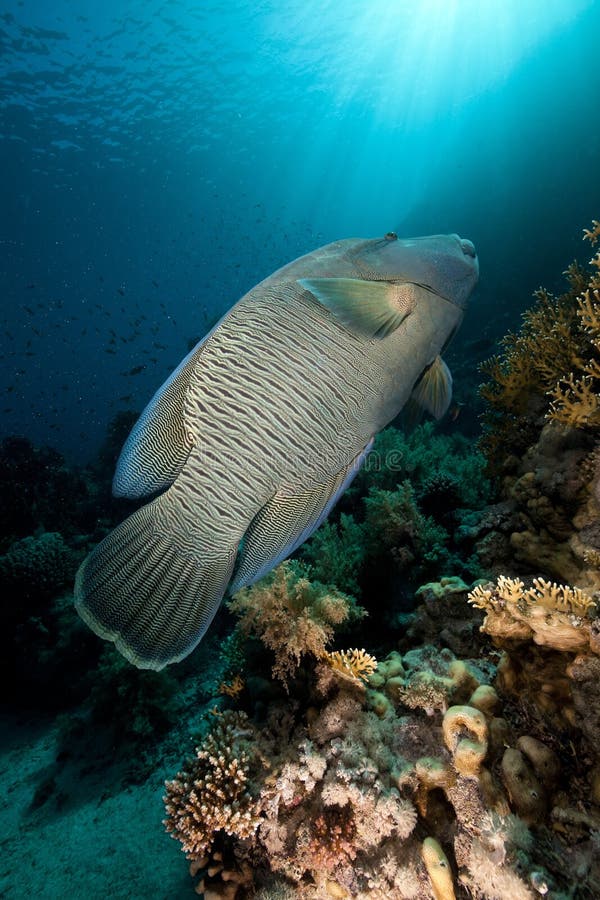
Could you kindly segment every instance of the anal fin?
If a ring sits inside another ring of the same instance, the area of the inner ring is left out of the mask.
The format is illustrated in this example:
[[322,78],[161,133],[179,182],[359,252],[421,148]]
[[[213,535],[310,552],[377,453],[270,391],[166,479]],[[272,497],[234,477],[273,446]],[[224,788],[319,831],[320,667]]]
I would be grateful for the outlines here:
[[252,521],[243,539],[237,565],[227,593],[232,593],[258,580],[297,549],[319,527],[358,472],[373,443],[372,438],[362,451],[347,465],[326,481],[293,493],[283,490],[276,493],[260,510]]

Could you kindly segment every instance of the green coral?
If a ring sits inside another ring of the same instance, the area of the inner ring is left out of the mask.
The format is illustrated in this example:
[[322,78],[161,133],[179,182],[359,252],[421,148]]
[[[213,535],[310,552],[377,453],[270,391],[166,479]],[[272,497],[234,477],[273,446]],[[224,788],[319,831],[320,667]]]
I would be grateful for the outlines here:
[[428,480],[437,475],[450,479],[457,485],[457,506],[475,508],[482,506],[490,497],[490,484],[485,472],[485,459],[468,438],[456,432],[449,435],[436,432],[436,424],[429,420],[407,433],[393,426],[388,427],[375,438],[373,449],[350,491],[354,493],[364,493],[373,489],[392,490],[408,478],[418,494],[423,490]]
[[359,574],[364,564],[367,551],[364,539],[364,526],[356,521],[352,515],[342,513],[338,521],[325,521],[302,550],[302,555],[310,564],[311,577],[323,583],[333,583],[342,591],[355,596],[360,596]]
[[310,566],[313,577],[325,583],[334,583],[339,588],[357,597],[385,590],[393,575],[401,571],[404,581],[415,586],[424,579],[455,571],[473,579],[482,573],[472,560],[464,564],[454,552],[453,539],[456,520],[470,510],[482,507],[490,496],[490,483],[485,473],[485,459],[464,436],[436,434],[434,423],[425,423],[407,435],[395,427],[386,428],[376,439],[373,451],[342,503],[347,511],[325,523],[302,548],[301,556]]

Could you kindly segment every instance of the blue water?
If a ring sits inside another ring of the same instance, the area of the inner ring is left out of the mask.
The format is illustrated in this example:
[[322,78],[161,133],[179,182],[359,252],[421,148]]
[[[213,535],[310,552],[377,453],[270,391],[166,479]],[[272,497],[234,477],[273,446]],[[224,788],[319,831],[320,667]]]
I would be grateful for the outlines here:
[[469,353],[469,341],[482,336],[492,340],[516,325],[536,286],[559,287],[561,272],[575,255],[582,255],[581,228],[600,215],[600,69],[596,62],[600,9],[592,0],[476,2],[460,0],[314,2],[310,0],[211,3],[183,2],[7,1],[0,12],[0,156],[1,436],[20,432],[38,444],[50,444],[78,463],[93,458],[116,411],[141,408],[195,339],[245,291],[287,260],[338,237],[378,235],[392,229],[403,235],[456,231],[476,242],[481,258],[481,285],[456,344],[455,353]]

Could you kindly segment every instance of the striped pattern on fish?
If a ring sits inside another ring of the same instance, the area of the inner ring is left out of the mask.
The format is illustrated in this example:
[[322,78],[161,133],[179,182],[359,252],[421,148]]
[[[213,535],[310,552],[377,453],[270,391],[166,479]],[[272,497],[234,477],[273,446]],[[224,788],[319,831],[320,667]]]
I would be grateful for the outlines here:
[[401,242],[390,234],[385,239],[335,242],[285,266],[244,296],[188,356],[153,399],[128,438],[117,467],[113,489],[117,495],[140,496],[165,491],[115,529],[89,556],[78,573],[75,591],[77,610],[97,633],[110,640],[136,665],[157,669],[188,654],[203,636],[224,594],[260,577],[311,534],[350,482],[375,433],[399,413],[418,381],[422,403],[429,405],[430,383],[435,389],[430,408],[437,413],[449,404],[450,376],[438,355],[462,318],[464,305],[477,279],[477,261],[472,243],[451,235]]

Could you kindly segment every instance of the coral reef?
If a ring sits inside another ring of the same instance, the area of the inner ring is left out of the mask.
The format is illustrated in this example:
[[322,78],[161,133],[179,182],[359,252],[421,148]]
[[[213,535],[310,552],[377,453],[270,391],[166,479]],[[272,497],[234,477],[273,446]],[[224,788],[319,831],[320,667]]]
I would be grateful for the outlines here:
[[[429,422],[406,433],[391,427],[378,436],[371,456],[334,513],[297,554],[256,584],[236,593],[198,654],[170,673],[138,672],[86,632],[82,641],[65,591],[80,552],[102,532],[119,510],[105,500],[100,520],[86,520],[86,497],[102,494],[125,418],[117,419],[94,476],[62,472],[61,460],[25,447],[19,470],[19,443],[1,445],[12,474],[31,475],[39,516],[20,511],[13,530],[8,522],[1,536],[0,579],[8,600],[2,616],[12,638],[3,681],[29,685],[30,697],[47,685],[74,684],[88,699],[80,714],[69,713],[63,753],[73,752],[75,728],[90,740],[129,755],[137,777],[147,777],[154,756],[183,744],[197,749],[165,787],[166,830],[183,848],[199,893],[209,900],[364,898],[368,900],[535,900],[583,900],[600,896],[600,448],[600,253],[589,266],[569,266],[567,291],[558,298],[541,289],[519,332],[504,339],[502,354],[487,363],[485,434],[481,452],[457,433],[442,434]],[[41,487],[40,459],[47,460],[53,485],[70,484],[79,498],[78,514],[52,527],[48,496]],[[596,220],[583,236],[595,248],[600,236]]]
[[[402,656],[396,653],[383,660],[364,688],[356,681],[340,680],[324,661],[316,675],[312,704],[297,722],[274,708],[266,725],[259,729],[239,713],[227,713],[213,726],[192,763],[167,786],[167,827],[203,876],[199,889],[207,896],[245,897],[266,880],[293,887],[296,898],[357,897],[428,900],[431,896],[450,897],[467,883],[474,896],[492,899],[499,884],[507,897],[530,897],[528,861],[519,858],[518,848],[530,842],[528,830],[511,816],[508,793],[486,765],[499,761],[509,729],[495,716],[499,699],[480,671],[431,647]],[[231,872],[250,873],[255,885],[229,878]],[[480,868],[493,886],[488,892],[480,887]],[[551,769],[541,747],[536,751],[548,774]],[[379,702],[381,694],[389,700],[384,709]],[[223,877],[223,866],[213,862],[228,859]]]

